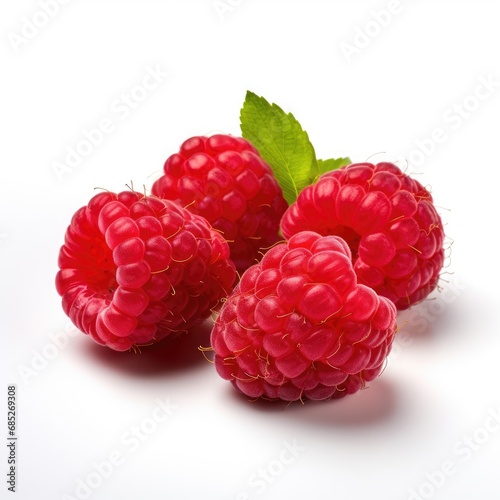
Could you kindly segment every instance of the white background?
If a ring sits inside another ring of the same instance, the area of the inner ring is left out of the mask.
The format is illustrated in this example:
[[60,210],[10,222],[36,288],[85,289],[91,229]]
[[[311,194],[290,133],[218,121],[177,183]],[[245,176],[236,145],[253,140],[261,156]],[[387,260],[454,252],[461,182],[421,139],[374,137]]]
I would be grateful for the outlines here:
[[[0,445],[1,498],[181,499],[312,498],[405,500],[411,498],[496,500],[500,497],[500,426],[491,415],[500,413],[499,375],[498,254],[498,146],[500,122],[500,7],[497,1],[321,1],[221,0],[218,11],[213,1],[68,1],[42,27],[26,28],[31,19],[44,24],[40,3],[31,0],[1,3],[0,160],[0,230],[2,369],[0,436],[6,435],[7,384],[18,385],[18,472],[16,497],[6,490],[7,447]],[[72,214],[95,194],[94,187],[122,190],[132,180],[136,188],[153,183],[165,160],[189,136],[219,131],[239,134],[239,111],[247,88],[293,112],[307,130],[320,158],[349,155],[354,161],[394,160],[431,189],[453,245],[441,292],[399,317],[402,328],[385,372],[368,389],[342,401],[291,405],[250,403],[218,376],[196,347],[208,344],[209,325],[184,339],[140,354],[110,352],[71,330],[54,287],[58,251]],[[76,167],[58,177],[53,167],[105,118],[113,127]],[[154,90],[137,90],[150,67],[167,74]],[[122,456],[107,478],[96,475],[94,464],[111,456]],[[160,424],[150,418],[163,416],[156,398],[177,406]],[[122,95],[133,92],[143,101],[124,108]],[[374,13],[393,8],[389,20],[374,21]],[[140,443],[131,439],[134,425],[146,431]],[[92,490],[77,489],[80,480],[90,482]],[[429,143],[436,128],[440,143]],[[427,153],[418,153],[418,140]],[[480,81],[490,81],[489,92]],[[296,446],[295,456],[285,449]]]

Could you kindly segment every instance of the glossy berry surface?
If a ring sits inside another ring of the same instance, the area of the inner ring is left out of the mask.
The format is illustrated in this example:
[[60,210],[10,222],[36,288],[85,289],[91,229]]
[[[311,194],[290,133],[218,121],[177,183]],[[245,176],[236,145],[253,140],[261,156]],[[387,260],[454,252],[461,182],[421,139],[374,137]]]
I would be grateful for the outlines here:
[[283,197],[281,189],[270,168],[250,143],[244,139],[227,135],[218,134],[210,137],[193,137],[183,142],[179,152],[170,156],[164,164],[164,174],[152,185],[152,193],[157,196],[178,202],[192,212],[203,216],[225,237],[229,244],[232,258],[238,270],[242,272],[261,258],[263,252],[280,239],[278,232],[281,217],[288,206]]
[[350,251],[344,240],[335,236],[324,236],[308,231],[295,234],[287,243],[280,243],[267,252],[261,262],[249,268],[223,306],[211,335],[212,347],[215,353],[215,365],[220,377],[230,381],[239,391],[252,398],[280,399],[290,401],[307,398],[315,400],[338,398],[354,393],[378,375],[390,350],[396,329],[396,310],[394,304],[364,285],[358,284],[352,265]]
[[444,238],[443,224],[434,206],[430,192],[418,182],[402,172],[396,165],[389,163],[361,163],[351,165],[322,175],[316,183],[305,188],[286,212],[281,223],[282,233],[288,238],[301,231],[308,230],[315,231],[323,235],[338,235],[345,239],[352,252],[354,269],[360,282],[374,289],[376,293],[386,297],[395,303],[398,309],[404,309],[425,299],[436,288],[444,260],[443,242]]
[[117,194],[106,191],[97,195],[75,213],[65,235],[65,240],[59,254],[56,288],[61,297],[64,311],[79,329],[90,336],[98,343],[119,351],[125,351],[132,347],[153,343],[186,330],[205,319],[231,289],[235,279],[234,264],[230,261],[228,244],[204,219],[191,213],[172,202],[128,191]]

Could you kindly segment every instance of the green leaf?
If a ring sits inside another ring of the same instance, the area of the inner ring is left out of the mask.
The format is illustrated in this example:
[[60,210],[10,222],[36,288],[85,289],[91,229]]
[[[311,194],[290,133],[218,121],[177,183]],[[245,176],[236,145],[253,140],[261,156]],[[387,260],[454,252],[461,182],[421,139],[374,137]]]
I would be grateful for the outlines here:
[[320,175],[327,172],[335,170],[347,165],[351,164],[353,162],[347,156],[346,158],[342,158],[323,160],[318,159],[318,167]]
[[284,196],[288,203],[293,203],[302,189],[311,183],[320,173],[314,150],[308,136],[299,123],[291,113],[285,113],[278,105],[269,103],[266,99],[248,91],[240,115],[242,135],[254,145],[264,159],[271,167],[283,191]]

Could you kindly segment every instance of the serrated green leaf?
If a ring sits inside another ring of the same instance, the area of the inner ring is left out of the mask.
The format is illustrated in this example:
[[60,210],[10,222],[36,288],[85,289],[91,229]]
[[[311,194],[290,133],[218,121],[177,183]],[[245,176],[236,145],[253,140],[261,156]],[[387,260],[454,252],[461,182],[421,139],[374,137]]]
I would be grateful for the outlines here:
[[347,156],[346,158],[342,158],[322,160],[318,159],[318,169],[320,175],[327,172],[335,170],[347,165],[351,164],[353,162]]
[[254,145],[264,159],[271,167],[283,191],[284,196],[288,203],[293,203],[302,189],[308,185],[319,175],[319,171],[314,149],[307,134],[291,113],[285,113],[278,105],[269,103],[266,99],[248,91],[240,115],[242,135]]

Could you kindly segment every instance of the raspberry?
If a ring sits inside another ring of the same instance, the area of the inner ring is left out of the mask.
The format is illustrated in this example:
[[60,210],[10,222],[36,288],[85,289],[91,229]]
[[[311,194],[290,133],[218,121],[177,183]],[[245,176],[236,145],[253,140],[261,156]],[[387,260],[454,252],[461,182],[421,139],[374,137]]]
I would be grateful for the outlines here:
[[288,242],[278,244],[267,252],[262,261],[247,270],[222,308],[211,335],[217,372],[247,396],[292,401],[307,398],[315,400],[339,398],[357,391],[379,374],[391,347],[395,332],[396,310],[394,304],[364,285],[357,283],[351,260],[351,253],[345,241],[336,236],[322,236],[313,232],[305,231],[292,236]]
[[90,336],[98,343],[119,351],[125,351],[137,345],[153,343],[186,330],[208,317],[211,311],[228,292],[236,279],[234,265],[229,258],[229,248],[221,236],[211,228],[207,221],[172,202],[130,191],[117,194],[106,192],[97,195],[75,213],[65,235],[65,244],[60,248],[56,285],[65,312],[79,329]]
[[352,252],[354,268],[360,282],[374,289],[377,294],[387,297],[401,310],[421,301],[436,287],[444,259],[443,241],[444,235],[442,222],[434,206],[431,193],[418,182],[402,172],[396,165],[389,163],[358,163],[322,175],[316,183],[303,189],[296,202],[289,207],[282,219],[281,228],[285,238],[307,229],[325,235],[338,235],[345,239]]
[[152,186],[152,193],[160,197],[176,201],[194,213],[202,215],[211,223],[214,228],[220,231],[229,243],[231,258],[241,273],[252,264],[259,260],[259,254],[279,240],[279,224],[281,217],[288,206],[282,195],[282,191],[270,168],[251,144],[242,138],[219,134],[208,137],[193,137],[187,140],[181,145],[179,153],[171,155],[165,162],[164,173]]

